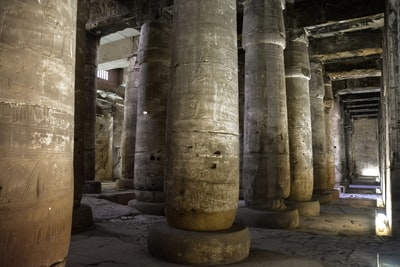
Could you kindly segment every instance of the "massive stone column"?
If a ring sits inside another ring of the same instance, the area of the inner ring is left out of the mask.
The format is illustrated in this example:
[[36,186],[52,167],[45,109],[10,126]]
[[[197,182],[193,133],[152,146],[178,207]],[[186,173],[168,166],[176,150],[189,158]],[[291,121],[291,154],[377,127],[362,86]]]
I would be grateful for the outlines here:
[[169,23],[158,21],[153,21],[142,25],[139,44],[139,60],[140,72],[137,111],[136,144],[134,177],[135,200],[130,201],[129,205],[147,214],[164,214],[163,193],[165,150],[165,139],[167,95],[169,85],[170,65],[171,56],[169,43],[171,42],[169,38],[171,27]]
[[290,188],[290,171],[288,129],[284,61],[285,33],[282,2],[278,0],[252,0],[246,2],[244,9],[243,30],[242,36],[245,53],[245,93],[243,177],[244,187],[243,192],[247,208],[239,208],[237,220],[245,224],[258,227],[279,228],[290,228],[297,227],[299,222],[299,216],[296,209],[287,208],[283,200],[289,196]]
[[332,87],[332,83],[328,77],[325,77],[324,92],[324,100],[323,98],[324,104],[325,122],[326,140],[327,144],[326,145],[326,153],[327,153],[326,157],[327,163],[326,161],[327,169],[327,183],[330,190],[334,190],[335,182],[335,151],[334,146],[333,123],[333,109],[334,101]]
[[125,90],[124,105],[124,117],[122,135],[122,141],[121,156],[122,166],[121,171],[122,179],[118,179],[115,186],[119,189],[132,189],[133,187],[135,155],[136,137],[137,111],[137,102],[139,82],[139,66],[137,58],[137,54],[133,56],[129,58],[128,75],[128,82]]
[[321,204],[327,204],[331,202],[335,199],[335,192],[331,192],[328,180],[327,151],[327,138],[325,125],[324,102],[325,89],[323,73],[323,65],[319,62],[310,62],[311,67],[310,94],[311,111],[312,121],[312,130],[313,152],[314,185],[314,195],[316,199],[318,199]]
[[174,15],[172,51],[172,82],[168,103],[166,172],[164,186],[167,223],[158,224],[150,229],[148,240],[150,252],[154,255],[179,263],[194,265],[226,264],[239,261],[247,257],[249,252],[250,238],[247,228],[233,224],[237,207],[239,188],[239,171],[238,108],[236,9],[236,0],[174,0]]
[[78,7],[76,45],[75,85],[75,99],[74,158],[74,203],[72,231],[78,232],[93,224],[92,213],[90,206],[80,204],[83,192],[85,180],[93,180],[95,176],[95,138],[96,106],[96,86],[97,54],[99,43],[99,37],[86,31],[85,25],[90,16],[90,5],[89,1],[78,1]]
[[21,1],[3,0],[0,7],[0,196],[0,266],[14,267],[27,266],[64,266],[68,251],[71,229],[71,217],[73,206],[73,165],[75,44],[77,1],[58,1],[56,5],[51,1]]
[[291,181],[290,194],[286,205],[297,208],[300,215],[307,216],[318,216],[320,211],[319,201],[312,201],[313,185],[313,168],[312,145],[311,118],[309,89],[310,71],[310,66],[308,52],[308,39],[303,29],[291,29],[287,31],[287,39],[285,53],[285,64],[286,86],[288,117],[289,144],[290,154],[290,169]]

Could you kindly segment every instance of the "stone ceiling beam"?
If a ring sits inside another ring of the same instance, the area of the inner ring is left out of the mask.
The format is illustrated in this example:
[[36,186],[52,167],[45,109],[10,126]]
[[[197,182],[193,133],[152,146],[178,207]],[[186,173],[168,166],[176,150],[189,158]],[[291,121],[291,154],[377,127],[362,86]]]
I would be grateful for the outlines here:
[[161,16],[171,17],[170,11],[169,7],[173,5],[173,0],[115,0],[91,0],[91,5],[90,18],[86,24],[86,29],[96,34],[103,36],[129,27],[139,29],[144,22],[155,19]]
[[379,29],[375,30],[369,29],[371,30],[357,31],[325,38],[320,38],[316,39],[310,38],[310,59],[319,60],[324,63],[325,63],[348,58],[361,57],[366,57],[374,55],[380,55],[382,52],[382,30]]
[[332,21],[338,21],[347,20],[355,18],[369,16],[384,12],[385,6],[385,1],[379,0],[309,0],[305,1],[287,0],[286,11],[288,15],[293,16],[297,19],[298,27],[304,27],[314,25],[323,24]]
[[341,80],[353,79],[357,79],[369,77],[380,77],[381,75],[381,70],[377,69],[353,69],[355,70],[348,71],[328,72],[327,73],[327,74],[332,81]]

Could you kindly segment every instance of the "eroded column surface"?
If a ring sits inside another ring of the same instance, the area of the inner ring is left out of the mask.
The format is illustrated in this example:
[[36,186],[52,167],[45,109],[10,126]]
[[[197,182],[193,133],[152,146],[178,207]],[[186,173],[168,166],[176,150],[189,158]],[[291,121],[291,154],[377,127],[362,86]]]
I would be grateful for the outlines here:
[[327,155],[327,137],[325,125],[324,99],[325,91],[325,87],[323,73],[323,65],[319,62],[311,62],[311,78],[309,86],[310,86],[310,97],[312,121],[313,158],[314,178],[314,190],[315,198],[319,200],[321,204],[327,204],[332,202],[334,195],[328,190],[330,189],[328,177]]
[[95,176],[95,134],[96,112],[96,83],[95,85],[97,66],[97,54],[99,43],[99,37],[87,32],[85,26],[90,14],[89,1],[78,1],[78,8],[76,46],[75,83],[75,116],[74,120],[75,124],[74,129],[74,197],[73,232],[79,231],[93,224],[91,209],[89,206],[80,204],[81,199],[84,188],[85,180],[94,180]]
[[136,198],[128,204],[145,213],[152,214],[164,214],[163,193],[165,149],[166,110],[167,106],[167,94],[170,83],[169,81],[171,56],[169,43],[171,42],[169,38],[171,27],[169,23],[158,21],[153,21],[143,25],[141,29],[138,54],[139,58],[140,74],[139,82],[137,118],[134,186]]
[[135,157],[136,135],[137,113],[137,102],[139,82],[139,67],[137,55],[134,55],[129,58],[128,75],[128,79],[127,86],[125,90],[124,105],[124,117],[122,135],[122,139],[121,158],[122,164],[121,171],[122,179],[118,179],[116,182],[116,187],[120,189],[132,189],[133,187]]
[[300,215],[307,216],[318,216],[320,210],[318,201],[311,201],[313,190],[313,168],[312,145],[311,117],[309,87],[310,73],[310,66],[308,52],[308,39],[304,30],[300,29],[292,29],[287,31],[287,46],[285,50],[285,65],[286,85],[288,116],[289,145],[290,153],[290,171],[291,179],[290,194],[286,204],[297,208]]
[[327,138],[326,141],[327,142],[326,146],[327,174],[327,183],[330,190],[333,190],[335,185],[335,151],[334,146],[333,123],[333,115],[334,101],[332,87],[332,83],[329,78],[325,78],[324,89],[325,93],[324,94],[324,101],[325,123],[325,129]]
[[[243,162],[244,199],[248,208],[252,210],[265,211],[277,211],[275,212],[264,213],[266,218],[278,217],[274,220],[261,223],[259,219],[253,218],[246,213],[252,211],[241,209],[238,214],[239,220],[247,224],[258,222],[260,227],[276,227],[281,228],[294,227],[298,226],[298,214],[296,210],[289,212],[283,200],[289,196],[290,186],[290,175],[288,129],[285,78],[283,49],[285,48],[285,30],[283,20],[282,2],[278,0],[268,1],[258,0],[246,1],[244,9],[243,30],[242,36],[245,53],[245,98]],[[287,217],[282,221],[282,216]]]
[[150,252],[171,261],[187,264],[201,265],[224,264],[240,261],[248,256],[250,239],[247,228],[233,224],[237,207],[239,188],[239,168],[237,50],[236,15],[236,0],[175,0],[174,5],[174,14],[172,50],[172,84],[168,99],[167,142],[167,152],[166,173],[164,187],[167,224],[156,225],[150,230],[148,240]]
[[0,36],[0,192],[0,266],[14,267],[27,266],[64,266],[68,251],[71,229],[71,217],[73,206],[73,166],[75,46],[77,1],[59,1],[56,6],[52,2],[30,1],[26,2],[5,0],[0,5],[1,26]]

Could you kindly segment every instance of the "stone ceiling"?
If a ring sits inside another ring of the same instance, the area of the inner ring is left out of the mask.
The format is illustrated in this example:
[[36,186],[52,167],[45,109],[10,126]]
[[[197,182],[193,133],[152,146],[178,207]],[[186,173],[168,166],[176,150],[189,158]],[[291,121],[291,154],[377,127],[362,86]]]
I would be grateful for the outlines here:
[[[326,74],[332,81],[334,93],[339,95],[346,112],[353,118],[377,118],[379,110],[382,60],[382,49],[385,1],[381,0],[287,0],[285,12],[287,16],[292,18],[296,27],[304,27],[308,33],[310,56],[311,60],[321,61],[324,65]],[[92,0],[93,6],[90,19],[87,24],[87,29],[97,34],[104,36],[126,28],[139,29],[142,22],[161,17],[169,19],[173,16],[173,0]],[[243,10],[243,5],[247,0],[238,0],[238,33],[240,38]],[[356,101],[358,105],[348,104]]]

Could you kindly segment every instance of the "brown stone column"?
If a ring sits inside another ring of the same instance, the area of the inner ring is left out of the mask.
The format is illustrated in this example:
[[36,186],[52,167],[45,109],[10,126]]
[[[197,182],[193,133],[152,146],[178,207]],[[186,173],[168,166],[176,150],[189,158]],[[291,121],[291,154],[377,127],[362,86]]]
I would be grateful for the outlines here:
[[244,197],[247,208],[239,209],[237,217],[238,221],[251,226],[274,228],[288,228],[297,227],[299,222],[298,213],[296,209],[287,208],[283,200],[289,196],[290,186],[290,172],[288,130],[285,77],[283,49],[285,48],[285,30],[283,20],[282,2],[278,0],[267,1],[259,0],[246,1],[244,8],[243,29],[242,35],[245,52],[245,79],[244,152],[243,167]]
[[75,76],[76,74],[75,93],[75,142],[74,151],[75,199],[80,201],[82,188],[84,193],[101,193],[101,181],[95,181],[95,144],[96,140],[95,136],[96,122],[96,97],[97,85],[96,81],[97,67],[97,59],[100,37],[92,34],[86,31],[85,25],[89,18],[90,14],[90,1],[78,1],[77,41]]
[[307,216],[318,216],[320,211],[319,201],[311,201],[313,190],[313,168],[312,145],[311,118],[309,89],[310,71],[310,66],[308,52],[308,39],[303,29],[292,29],[287,32],[287,39],[285,53],[285,64],[286,86],[288,114],[289,147],[290,151],[290,163],[291,185],[290,194],[286,205],[297,208],[300,215]]
[[316,199],[318,199],[321,204],[326,204],[330,203],[335,199],[338,192],[330,191],[328,176],[327,155],[327,138],[325,124],[324,102],[325,88],[323,73],[323,65],[319,62],[311,62],[310,98],[311,107],[312,123],[313,154],[314,182],[314,195]]
[[14,267],[27,266],[64,266],[68,251],[71,229],[71,217],[73,206],[73,169],[75,46],[77,1],[59,1],[55,6],[53,2],[30,1],[26,2],[5,0],[0,4],[1,23],[0,42],[0,198],[0,266]]
[[85,25],[89,18],[90,12],[90,5],[89,1],[78,1],[77,31],[76,38],[76,53],[75,76],[75,99],[74,158],[74,203],[72,231],[77,232],[81,231],[93,224],[92,213],[90,206],[80,204],[85,182],[91,180],[96,187],[101,188],[100,182],[94,182],[95,174],[95,133],[96,111],[96,88],[97,54],[99,43],[99,37],[86,31]]
[[129,205],[147,214],[164,214],[163,193],[165,150],[165,139],[167,96],[169,84],[171,52],[170,51],[170,40],[169,38],[171,27],[169,23],[158,21],[154,21],[142,25],[139,44],[139,58],[140,74],[137,109],[136,144],[134,177],[135,200],[130,201]]
[[168,102],[166,175],[164,185],[167,223],[157,224],[150,230],[148,239],[149,249],[152,254],[178,263],[194,265],[205,265],[226,264],[239,261],[247,257],[249,252],[250,238],[247,228],[233,224],[237,207],[239,188],[239,171],[238,106],[236,8],[236,0],[174,0],[173,48],[171,85]]
[[329,190],[334,190],[335,182],[335,151],[334,146],[333,123],[333,115],[334,101],[332,89],[332,83],[328,77],[325,77],[324,90],[325,88],[324,98],[324,102],[325,124],[325,129],[327,138],[326,139],[327,144],[326,145],[327,174],[327,181]]
[[132,189],[133,187],[135,155],[136,137],[137,111],[137,102],[139,82],[139,64],[137,59],[137,55],[134,55],[129,58],[128,75],[128,79],[127,86],[125,90],[124,107],[124,117],[122,135],[122,142],[121,155],[122,167],[121,171],[122,179],[118,179],[115,186],[119,189]]

